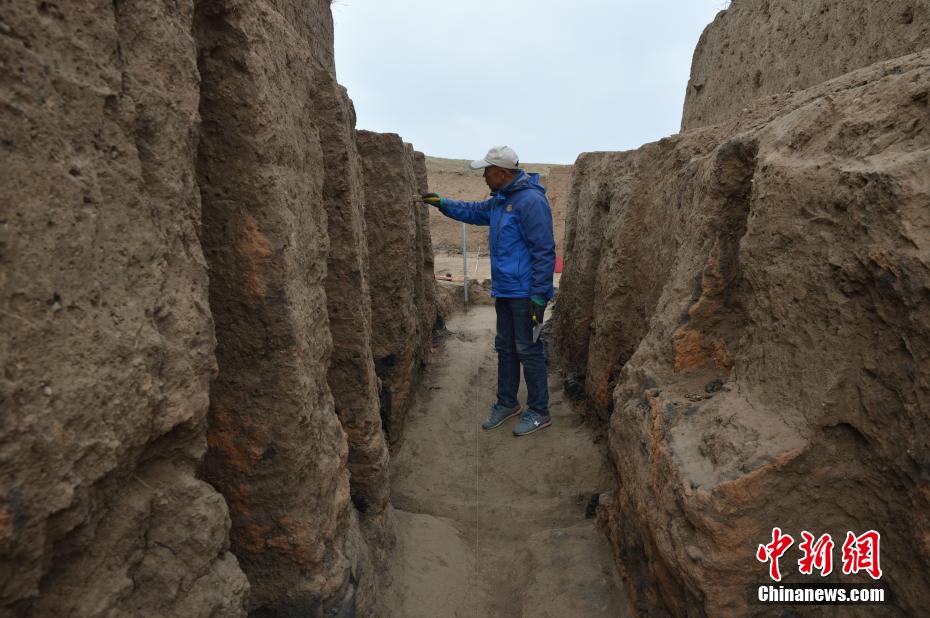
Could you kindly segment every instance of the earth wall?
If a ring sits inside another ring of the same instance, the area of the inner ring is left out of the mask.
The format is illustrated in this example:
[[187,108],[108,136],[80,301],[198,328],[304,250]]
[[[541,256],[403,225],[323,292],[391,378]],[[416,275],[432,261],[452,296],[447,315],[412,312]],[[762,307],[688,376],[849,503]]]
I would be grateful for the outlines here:
[[[410,250],[378,256],[377,266],[399,272],[414,300],[406,307],[416,337],[400,380],[412,384],[427,355],[437,309],[426,213],[411,209],[409,197],[425,188],[424,157],[395,136],[400,151],[361,158],[351,101],[334,76],[332,17],[329,2],[210,0],[70,4],[13,2],[0,21],[4,70],[0,263],[0,365],[0,470],[0,612],[21,615],[362,615],[372,612],[380,565],[393,544],[387,477],[388,444],[382,421],[382,388],[373,353],[383,322],[373,320],[372,299],[383,289],[373,277],[368,245],[386,235]],[[396,229],[369,226],[370,199],[411,216]],[[400,178],[366,176],[364,163],[404,171]]]
[[682,131],[710,125],[738,115],[758,98],[807,88],[877,62],[917,52],[930,47],[930,0],[803,0],[734,0],[705,30],[695,50],[683,113]]
[[768,607],[750,603],[757,583],[768,581],[768,566],[756,560],[756,547],[770,542],[776,525],[797,541],[780,563],[785,582],[812,582],[798,571],[800,532],[833,535],[835,571],[821,582],[875,584],[869,576],[841,574],[841,548],[848,532],[880,531],[882,583],[894,599],[879,612],[913,614],[927,605],[929,551],[924,541],[930,492],[930,340],[930,232],[926,206],[930,201],[930,50],[863,68],[803,91],[764,99],[737,118],[671,137],[630,152],[584,154],[577,160],[567,220],[567,256],[555,320],[555,346],[564,367],[594,410],[609,422],[609,443],[618,478],[617,493],[600,508],[619,560],[630,579],[634,604],[640,612],[667,611],[674,615],[764,615]]

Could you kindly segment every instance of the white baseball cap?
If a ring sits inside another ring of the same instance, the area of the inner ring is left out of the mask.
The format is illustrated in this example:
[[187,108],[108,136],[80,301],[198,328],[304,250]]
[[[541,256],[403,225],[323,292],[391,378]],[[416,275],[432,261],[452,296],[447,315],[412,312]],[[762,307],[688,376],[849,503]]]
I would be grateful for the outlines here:
[[516,152],[508,146],[497,146],[490,149],[487,154],[483,159],[472,161],[469,165],[470,168],[475,170],[485,168],[491,166],[497,166],[506,169],[515,169],[519,167],[519,158]]

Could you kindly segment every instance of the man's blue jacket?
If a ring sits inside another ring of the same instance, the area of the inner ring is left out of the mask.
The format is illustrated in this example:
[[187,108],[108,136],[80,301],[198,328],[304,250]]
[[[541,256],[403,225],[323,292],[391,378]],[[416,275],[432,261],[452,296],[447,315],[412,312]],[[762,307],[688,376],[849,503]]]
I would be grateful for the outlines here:
[[490,226],[490,250],[492,274],[492,296],[505,298],[527,298],[538,295],[550,300],[554,295],[553,276],[555,265],[555,246],[551,210],[538,174],[528,174],[521,170],[514,180],[482,202],[468,202],[444,198],[439,209],[446,216],[469,224]]

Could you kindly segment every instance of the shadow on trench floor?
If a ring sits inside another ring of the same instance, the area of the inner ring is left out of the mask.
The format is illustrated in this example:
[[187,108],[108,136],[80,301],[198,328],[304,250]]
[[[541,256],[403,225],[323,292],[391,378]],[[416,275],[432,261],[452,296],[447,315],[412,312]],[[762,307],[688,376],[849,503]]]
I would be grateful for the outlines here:
[[495,308],[482,306],[454,316],[447,325],[453,333],[437,352],[421,384],[407,421],[405,438],[392,463],[392,493],[399,539],[387,573],[388,588],[382,599],[384,616],[624,616],[627,611],[627,597],[615,567],[609,543],[592,519],[585,519],[588,497],[614,487],[605,448],[593,442],[594,432],[571,407],[553,378],[549,377],[553,426],[527,437],[515,438],[511,432],[517,418],[490,432],[480,429],[496,390]]

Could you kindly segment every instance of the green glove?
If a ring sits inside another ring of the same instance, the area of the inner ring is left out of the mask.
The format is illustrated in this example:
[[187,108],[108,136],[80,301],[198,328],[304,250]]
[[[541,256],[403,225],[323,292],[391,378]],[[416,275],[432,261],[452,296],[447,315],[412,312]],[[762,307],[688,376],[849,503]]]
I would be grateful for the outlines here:
[[539,296],[533,296],[530,298],[531,302],[531,319],[534,325],[543,325],[545,311],[548,301],[545,297]]
[[425,194],[421,194],[420,199],[421,202],[434,206],[442,206],[444,199],[439,194],[435,193],[427,193]]

